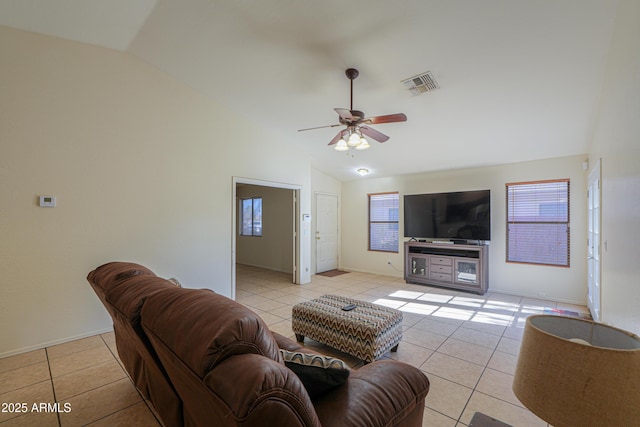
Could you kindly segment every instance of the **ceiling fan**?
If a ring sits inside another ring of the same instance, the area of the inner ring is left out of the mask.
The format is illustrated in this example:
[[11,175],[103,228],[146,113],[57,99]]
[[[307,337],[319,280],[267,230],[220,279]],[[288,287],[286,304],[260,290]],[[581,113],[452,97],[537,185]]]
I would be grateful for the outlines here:
[[330,141],[328,145],[335,145],[335,149],[339,151],[347,151],[352,147],[359,150],[370,148],[368,141],[363,137],[366,136],[381,143],[389,140],[388,136],[368,126],[370,125],[399,122],[403,122],[407,120],[406,114],[401,113],[371,117],[365,117],[364,112],[353,109],[353,80],[358,77],[359,73],[357,69],[349,68],[345,73],[350,82],[350,108],[333,108],[339,114],[339,123],[331,125],[302,129],[298,131],[304,131],[330,127],[347,126],[342,130]]

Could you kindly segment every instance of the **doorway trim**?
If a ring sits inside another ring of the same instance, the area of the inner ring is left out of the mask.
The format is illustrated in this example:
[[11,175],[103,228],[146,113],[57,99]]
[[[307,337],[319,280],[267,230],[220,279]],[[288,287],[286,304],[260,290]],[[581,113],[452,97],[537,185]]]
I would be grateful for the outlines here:
[[598,322],[602,322],[602,303],[601,298],[602,294],[601,287],[601,259],[602,249],[601,232],[602,208],[601,175],[601,159],[598,159],[588,176],[587,195],[588,224],[587,225],[587,292],[587,304],[594,321]]
[[232,176],[232,222],[231,245],[231,299],[236,300],[236,255],[237,233],[237,215],[236,190],[237,184],[246,184],[267,187],[286,189],[293,190],[294,198],[294,241],[292,246],[294,265],[294,283],[300,284],[300,220],[300,195],[301,185],[284,183],[274,181],[270,181]]

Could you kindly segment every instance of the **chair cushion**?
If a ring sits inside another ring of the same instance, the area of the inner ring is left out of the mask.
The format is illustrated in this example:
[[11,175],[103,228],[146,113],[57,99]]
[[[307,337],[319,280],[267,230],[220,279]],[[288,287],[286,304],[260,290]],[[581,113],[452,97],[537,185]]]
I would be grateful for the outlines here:
[[350,374],[350,369],[344,362],[338,359],[316,354],[311,354],[300,352],[296,352],[280,349],[286,367],[292,370],[299,377],[306,389],[310,397],[314,398],[323,394],[336,387],[345,383]]

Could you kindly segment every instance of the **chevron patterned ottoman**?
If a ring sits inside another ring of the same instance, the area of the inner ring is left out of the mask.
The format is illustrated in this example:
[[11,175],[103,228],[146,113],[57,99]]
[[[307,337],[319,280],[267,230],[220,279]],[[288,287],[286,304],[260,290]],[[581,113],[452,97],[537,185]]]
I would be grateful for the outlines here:
[[[398,310],[371,303],[335,295],[325,295],[315,299],[294,305],[292,309],[292,328],[298,341],[302,342],[305,336],[369,362],[376,360],[389,351],[396,351],[402,336],[402,313]],[[341,309],[349,304],[356,304],[355,308],[348,312]]]

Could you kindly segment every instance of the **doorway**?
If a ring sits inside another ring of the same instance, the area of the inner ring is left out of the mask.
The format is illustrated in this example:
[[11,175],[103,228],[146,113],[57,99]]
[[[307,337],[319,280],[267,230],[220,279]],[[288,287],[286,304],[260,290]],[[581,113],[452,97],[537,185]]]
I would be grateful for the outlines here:
[[[259,267],[290,273],[292,283],[300,283],[300,273],[298,268],[300,257],[300,249],[299,238],[300,234],[299,215],[299,200],[300,186],[252,179],[233,177],[232,190],[232,251],[231,258],[232,298],[235,299],[236,285],[236,266],[237,262],[246,263]],[[250,222],[259,223],[259,236],[254,235],[248,236],[241,229],[242,200],[260,198],[261,218],[252,218]]]
[[316,193],[316,231],[315,235],[316,241],[316,273],[320,273],[338,268],[338,198],[336,195]]
[[601,180],[601,159],[598,160],[588,177],[588,257],[587,261],[588,271],[588,307],[594,321],[601,321],[601,276],[600,272],[601,262],[601,190],[600,186]]

